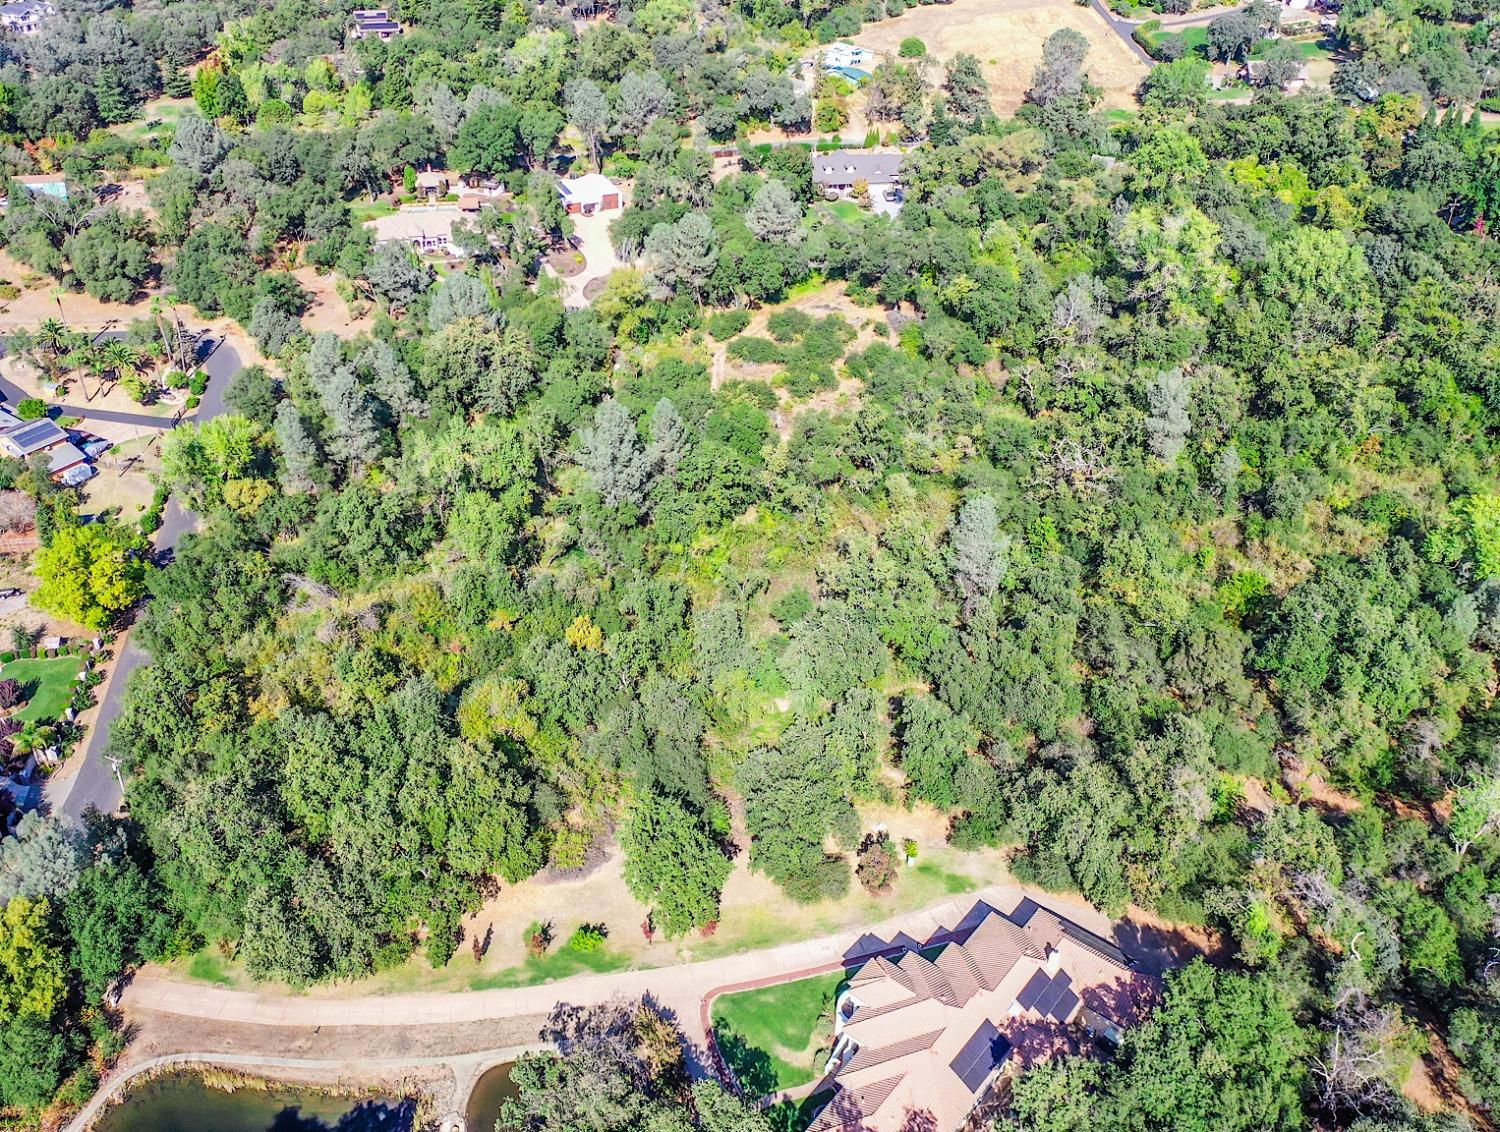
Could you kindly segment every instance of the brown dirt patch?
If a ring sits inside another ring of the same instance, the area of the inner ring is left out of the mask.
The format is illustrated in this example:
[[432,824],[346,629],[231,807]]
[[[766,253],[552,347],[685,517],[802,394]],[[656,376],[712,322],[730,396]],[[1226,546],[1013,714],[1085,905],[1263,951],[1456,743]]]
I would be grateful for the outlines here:
[[1081,7],[1069,0],[956,0],[950,4],[913,7],[898,17],[866,25],[853,39],[856,43],[895,56],[902,40],[912,35],[926,43],[929,54],[945,61],[961,51],[978,57],[998,114],[1013,113],[1021,104],[1048,35],[1065,27],[1080,31],[1091,43],[1086,67],[1094,83],[1102,88],[1104,108],[1134,108],[1134,92],[1149,71],[1092,8]]
[[332,332],[342,338],[353,338],[372,329],[374,324],[373,313],[366,310],[357,317],[336,290],[334,273],[319,274],[312,266],[302,266],[293,272],[295,278],[311,297],[308,308],[303,314],[302,322],[310,333]]
[[571,247],[566,247],[552,252],[546,258],[547,263],[558,276],[565,278],[576,276],[582,273],[588,265],[582,253]]
[[534,1043],[546,1015],[541,1014],[473,1022],[404,1026],[353,1026],[307,1027],[244,1024],[143,1010],[131,1010],[127,1016],[133,1038],[125,1062],[132,1063],[179,1052],[262,1054],[269,1057],[358,1060],[445,1056]]

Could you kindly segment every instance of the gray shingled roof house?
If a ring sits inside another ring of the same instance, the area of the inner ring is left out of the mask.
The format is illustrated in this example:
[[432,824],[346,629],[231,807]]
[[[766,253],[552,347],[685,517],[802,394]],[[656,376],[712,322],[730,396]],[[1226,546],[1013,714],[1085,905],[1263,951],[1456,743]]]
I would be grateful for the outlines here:
[[902,154],[859,153],[842,150],[837,150],[826,153],[813,153],[812,158],[812,177],[814,184],[825,190],[846,191],[852,188],[856,181],[864,180],[873,189],[898,183]]

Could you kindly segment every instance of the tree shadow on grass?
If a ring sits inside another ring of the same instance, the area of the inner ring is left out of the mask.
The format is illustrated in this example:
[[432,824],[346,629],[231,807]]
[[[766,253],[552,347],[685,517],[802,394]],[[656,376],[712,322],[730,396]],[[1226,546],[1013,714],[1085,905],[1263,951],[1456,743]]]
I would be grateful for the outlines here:
[[714,1038],[721,1055],[738,1082],[743,1093],[748,1097],[761,1097],[776,1091],[778,1087],[777,1073],[770,1057],[766,1052],[749,1044],[742,1036],[730,1028],[721,1025],[715,1027]]

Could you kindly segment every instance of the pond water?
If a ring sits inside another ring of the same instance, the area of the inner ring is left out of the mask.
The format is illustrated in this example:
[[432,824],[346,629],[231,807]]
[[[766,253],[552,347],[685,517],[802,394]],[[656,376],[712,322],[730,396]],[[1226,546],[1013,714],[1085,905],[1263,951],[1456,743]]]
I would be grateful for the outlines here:
[[500,1106],[503,1101],[517,1096],[517,1090],[510,1080],[510,1072],[515,1063],[509,1062],[493,1067],[480,1076],[472,1092],[465,1114],[467,1132],[494,1132],[496,1122],[499,1118]]
[[128,1089],[125,1101],[107,1108],[93,1124],[95,1132],[336,1132],[411,1132],[416,1107],[411,1100],[338,1097],[311,1087],[280,1084],[270,1089],[243,1088],[230,1092],[209,1086],[198,1074],[186,1071],[171,1073]]

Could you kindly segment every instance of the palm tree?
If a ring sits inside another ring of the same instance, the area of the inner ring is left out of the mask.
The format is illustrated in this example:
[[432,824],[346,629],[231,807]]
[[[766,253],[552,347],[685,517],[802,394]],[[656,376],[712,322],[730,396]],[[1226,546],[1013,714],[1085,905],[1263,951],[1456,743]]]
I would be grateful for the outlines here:
[[81,369],[92,369],[96,359],[97,351],[91,344],[86,341],[77,345],[61,359],[65,372],[70,372]]
[[59,318],[47,318],[40,323],[36,332],[36,339],[40,344],[49,348],[55,360],[68,346],[71,335],[65,323]]
[[49,745],[55,736],[56,730],[54,726],[34,721],[28,721],[10,738],[18,754],[26,755]]
[[100,353],[107,369],[114,373],[117,379],[127,371],[135,368],[140,362],[140,350],[121,339],[111,339],[103,345]]

